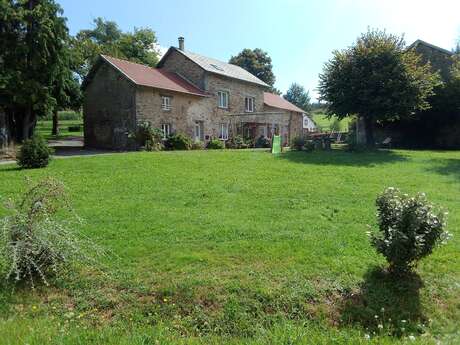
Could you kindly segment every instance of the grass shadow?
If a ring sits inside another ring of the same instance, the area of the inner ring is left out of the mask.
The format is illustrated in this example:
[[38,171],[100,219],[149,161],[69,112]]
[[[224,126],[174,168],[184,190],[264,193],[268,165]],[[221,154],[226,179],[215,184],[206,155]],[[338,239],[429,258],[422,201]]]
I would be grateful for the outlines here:
[[424,324],[428,321],[423,314],[420,299],[420,290],[423,286],[423,282],[418,274],[414,272],[402,277],[396,277],[379,267],[373,267],[367,271],[361,284],[357,292],[349,293],[343,297],[341,309],[341,320],[344,325],[359,325],[366,329],[370,332],[383,333],[399,336],[410,334],[423,333]]
[[460,159],[448,158],[450,159],[434,159],[431,161],[431,165],[427,170],[431,172],[437,173],[441,175],[450,176],[456,178],[460,180]]
[[280,159],[285,159],[297,163],[323,165],[357,166],[368,166],[370,167],[384,164],[408,161],[406,157],[391,150],[380,150],[360,152],[350,152],[338,149],[333,149],[329,151],[316,151],[312,152],[298,151],[289,151],[280,155]]

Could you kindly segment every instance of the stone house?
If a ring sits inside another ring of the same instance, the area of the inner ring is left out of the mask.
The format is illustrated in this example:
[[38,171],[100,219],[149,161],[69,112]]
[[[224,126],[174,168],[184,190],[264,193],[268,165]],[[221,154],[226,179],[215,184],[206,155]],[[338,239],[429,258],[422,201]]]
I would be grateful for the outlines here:
[[84,115],[85,146],[98,148],[121,149],[132,148],[128,134],[134,132],[137,124],[141,121],[149,121],[153,126],[162,130],[165,136],[175,132],[184,133],[196,141],[206,142],[214,138],[225,141],[238,134],[256,140],[259,136],[271,137],[273,133],[280,133],[286,145],[292,137],[303,134],[304,111],[277,95],[266,92],[268,85],[242,68],[184,50],[184,39],[179,38],[179,48],[171,47],[159,62],[156,69],[107,56],[101,55],[83,83],[84,97],[83,111]]

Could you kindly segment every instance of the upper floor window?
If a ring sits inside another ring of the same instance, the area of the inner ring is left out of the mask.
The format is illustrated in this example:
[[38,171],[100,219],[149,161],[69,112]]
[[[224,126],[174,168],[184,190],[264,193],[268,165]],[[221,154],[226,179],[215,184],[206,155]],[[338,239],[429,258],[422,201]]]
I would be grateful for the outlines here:
[[218,107],[221,108],[228,109],[229,93],[226,91],[219,91],[217,92],[218,98]]
[[166,111],[172,110],[171,109],[171,97],[167,96],[162,96],[162,109]]
[[254,112],[255,105],[255,101],[254,97],[246,97],[245,100],[245,111],[248,112]]
[[167,139],[170,134],[170,124],[162,124],[161,127],[162,132],[163,136],[163,139]]
[[220,124],[219,135],[219,139],[224,140],[228,140],[228,123],[222,123]]

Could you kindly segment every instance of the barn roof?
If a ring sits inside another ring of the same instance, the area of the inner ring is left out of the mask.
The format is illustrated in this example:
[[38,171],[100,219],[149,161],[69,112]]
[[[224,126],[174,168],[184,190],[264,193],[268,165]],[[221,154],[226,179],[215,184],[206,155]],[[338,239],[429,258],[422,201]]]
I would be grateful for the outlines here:
[[239,66],[232,64],[223,62],[219,60],[176,48],[174,47],[170,47],[167,53],[163,57],[158,64],[158,67],[161,67],[173,50],[183,55],[198,65],[203,69],[208,72],[225,76],[231,78],[237,79],[267,87],[269,86],[264,82],[255,76]]
[[[100,59],[106,62],[116,69],[132,82],[137,85],[178,92],[199,96],[208,96],[205,92],[178,75],[174,73],[154,68],[144,65],[104,55],[100,55]],[[90,81],[85,80],[83,87]]]
[[264,103],[269,106],[280,109],[297,112],[304,113],[306,112],[288,101],[282,97],[276,94],[265,92],[264,93]]

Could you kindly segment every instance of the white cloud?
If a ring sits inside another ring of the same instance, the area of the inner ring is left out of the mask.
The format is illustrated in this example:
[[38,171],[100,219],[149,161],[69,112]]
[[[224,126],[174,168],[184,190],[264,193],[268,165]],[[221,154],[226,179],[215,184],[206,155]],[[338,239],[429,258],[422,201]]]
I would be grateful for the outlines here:
[[166,53],[168,49],[167,47],[164,47],[157,43],[157,44],[154,45],[154,50],[156,50],[157,51],[159,55],[159,59],[161,59]]

